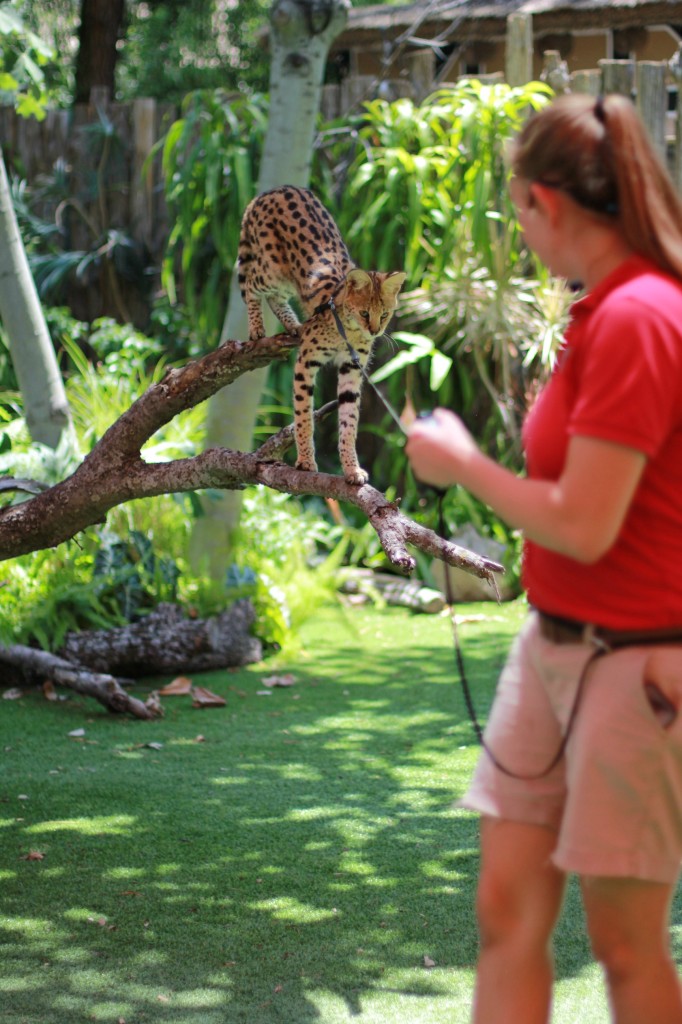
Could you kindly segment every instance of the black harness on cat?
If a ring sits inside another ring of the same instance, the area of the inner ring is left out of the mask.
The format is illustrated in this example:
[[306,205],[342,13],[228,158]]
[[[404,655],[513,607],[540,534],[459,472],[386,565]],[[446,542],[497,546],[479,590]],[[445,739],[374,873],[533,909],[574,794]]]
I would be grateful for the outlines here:
[[407,432],[398,415],[373,382],[362,365],[359,355],[350,342],[340,317],[333,296],[330,299],[316,308],[314,312],[316,314],[329,310],[332,312],[338,332],[347,347],[353,367],[360,371],[364,381],[371,387],[401,432],[407,436]]

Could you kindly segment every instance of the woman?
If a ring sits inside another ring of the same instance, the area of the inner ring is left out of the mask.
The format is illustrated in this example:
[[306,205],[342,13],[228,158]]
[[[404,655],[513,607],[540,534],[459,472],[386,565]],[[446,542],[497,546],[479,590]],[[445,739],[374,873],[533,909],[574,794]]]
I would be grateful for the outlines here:
[[573,95],[559,98],[529,120],[512,148],[510,191],[526,241],[553,273],[583,286],[586,294],[572,306],[570,324],[554,372],[523,425],[528,475],[519,478],[483,455],[459,419],[444,409],[412,428],[406,449],[417,477],[440,488],[459,482],[524,534],[524,581],[532,611],[509,656],[486,731],[486,745],[463,805],[481,812],[481,868],[477,905],[481,942],[473,1018],[476,1024],[546,1024],[550,1017],[552,980],[551,936],[560,911],[567,873],[578,873],[593,952],[605,970],[613,1020],[620,1024],[682,1024],[680,985],[668,943],[669,911],[682,857],[682,712],[682,568],[682,205],[629,100],[616,95],[597,99]]

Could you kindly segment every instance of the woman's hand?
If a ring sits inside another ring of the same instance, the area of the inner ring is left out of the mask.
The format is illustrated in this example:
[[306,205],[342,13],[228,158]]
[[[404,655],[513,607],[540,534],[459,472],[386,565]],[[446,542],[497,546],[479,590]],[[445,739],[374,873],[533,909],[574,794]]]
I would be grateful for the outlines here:
[[406,447],[406,452],[416,476],[423,482],[439,488],[444,488],[463,481],[461,476],[466,474],[466,468],[479,451],[472,437],[460,419],[448,410],[437,408],[429,417],[416,420],[410,429]]
[[410,430],[406,450],[416,477],[440,490],[458,483],[491,508],[512,528],[522,530],[527,538],[551,550],[588,564],[600,559],[616,540],[646,464],[645,455],[633,449],[591,437],[575,436],[570,439],[563,471],[558,480],[532,479],[517,476],[482,453],[459,418],[446,410],[437,409],[431,418],[416,421]]

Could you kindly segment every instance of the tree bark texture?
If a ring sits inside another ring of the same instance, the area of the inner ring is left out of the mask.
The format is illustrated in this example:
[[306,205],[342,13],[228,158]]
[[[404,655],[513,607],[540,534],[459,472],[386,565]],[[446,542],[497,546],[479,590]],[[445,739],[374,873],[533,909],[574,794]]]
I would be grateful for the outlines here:
[[255,610],[249,599],[240,599],[224,612],[207,619],[189,619],[177,605],[161,604],[142,620],[117,629],[86,631],[68,634],[61,650],[56,654],[21,645],[0,648],[0,682],[41,684],[47,681],[93,698],[113,712],[129,714],[138,718],[148,719],[162,712],[156,704],[142,701],[127,692],[123,686],[133,678],[154,675],[198,672],[242,666],[260,661],[263,655],[261,642],[249,632],[255,620]]
[[300,471],[279,460],[293,442],[293,428],[289,425],[252,453],[213,447],[195,456],[164,463],[148,463],[141,457],[141,448],[152,435],[176,415],[202,401],[249,370],[288,355],[298,340],[293,337],[281,335],[252,342],[230,342],[181,368],[169,370],[161,381],[154,384],[112,425],[70,478],[20,503],[0,510],[0,560],[36,550],[55,546],[92,525],[103,522],[109,509],[133,499],[211,488],[234,490],[248,484],[260,484],[295,495],[315,495],[349,502],[360,508],[371,522],[391,563],[406,575],[415,568],[415,559],[406,548],[408,544],[487,580],[494,586],[495,574],[504,571],[500,565],[449,542],[403,515],[396,504],[368,484],[359,487],[347,483],[341,476]]
[[38,681],[49,681],[95,699],[113,712],[130,714],[137,718],[148,719],[154,717],[154,712],[147,707],[144,702],[128,694],[122,686],[120,681],[107,673],[92,672],[61,657],[45,651],[20,645],[13,645],[7,648],[0,648],[0,664],[10,667],[20,673],[22,678]]
[[[299,339],[281,335],[252,342],[231,341],[181,368],[168,370],[162,380],[152,385],[106,432],[73,474],[65,480],[19,504],[0,509],[0,561],[35,550],[53,547],[95,524],[103,522],[109,509],[133,499],[212,488],[234,490],[250,484],[260,484],[295,495],[314,495],[349,502],[361,509],[374,527],[389,561],[402,573],[409,574],[417,564],[407,548],[410,544],[433,556],[495,584],[495,574],[505,571],[500,565],[453,544],[403,515],[396,504],[368,484],[359,487],[347,483],[342,476],[298,470],[280,460],[295,441],[291,424],[251,453],[212,447],[195,456],[164,463],[148,463],[142,458],[141,449],[152,435],[175,416],[201,402],[248,371],[289,355]],[[322,416],[336,403],[331,403],[315,415]]]
[[[3,490],[17,489],[31,495],[21,504],[0,508],[0,560],[54,546],[103,521],[111,508],[128,501],[161,494],[215,488],[234,491],[248,484],[260,484],[295,495],[314,495],[352,503],[362,511],[374,527],[389,561],[403,574],[410,574],[416,563],[409,545],[487,581],[496,593],[496,574],[504,571],[501,565],[449,542],[400,513],[399,507],[370,485],[350,486],[342,476],[299,471],[281,460],[294,442],[293,424],[286,427],[252,453],[212,447],[195,456],[164,463],[147,463],[140,451],[153,434],[175,416],[201,402],[248,371],[289,355],[299,339],[281,335],[252,342],[231,341],[181,368],[169,370],[161,381],[154,384],[109,428],[71,477],[45,490],[25,480],[5,481]],[[199,671],[248,663],[261,659],[260,644],[249,632],[254,612],[249,602],[238,602],[226,612],[202,623],[183,620],[179,610],[163,605],[139,624],[119,630],[70,634],[59,656],[17,645],[0,649],[0,664],[59,683],[96,699],[110,709],[148,719],[155,712],[127,693],[112,671],[131,676]],[[315,412],[318,419],[337,409],[335,401]]]
[[74,103],[89,103],[92,88],[102,87],[107,89],[110,99],[115,95],[115,70],[117,58],[117,44],[121,31],[125,9],[125,0],[81,0],[79,36],[79,47],[76,64]]
[[254,607],[248,599],[240,599],[224,612],[208,619],[188,619],[179,606],[163,603],[138,622],[110,630],[90,630],[68,634],[59,654],[70,662],[97,672],[109,672],[134,678],[157,674],[192,673],[247,665],[261,660],[263,655],[261,643],[249,632],[255,620]]

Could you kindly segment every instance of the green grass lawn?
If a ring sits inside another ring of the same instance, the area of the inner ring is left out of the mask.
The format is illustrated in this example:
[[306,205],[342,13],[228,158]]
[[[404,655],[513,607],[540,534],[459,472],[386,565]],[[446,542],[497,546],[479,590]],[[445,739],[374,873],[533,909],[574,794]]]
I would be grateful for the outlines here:
[[[294,673],[295,686],[267,690],[261,681],[275,670],[267,664],[195,679],[227,699],[227,707],[197,710],[189,697],[165,698],[166,717],[149,723],[110,715],[96,703],[73,695],[56,705],[35,692],[0,705],[0,742],[3,752],[0,805],[0,1021],[4,1024],[75,1024],[87,1021],[140,1024],[465,1024],[470,1006],[477,944],[473,905],[478,863],[476,817],[454,807],[478,755],[455,679],[448,620],[399,610],[326,608],[305,626],[303,655],[277,669]],[[557,939],[557,1021],[602,1024],[608,1019],[599,972],[591,963],[575,891],[571,889]],[[496,675],[524,608],[486,605],[462,609],[485,617],[461,627],[468,669],[482,713],[489,705]]]

